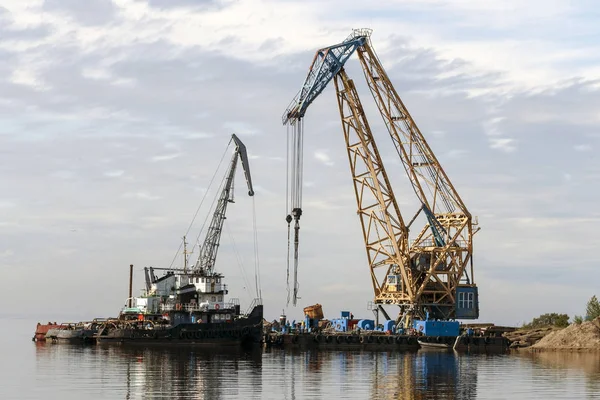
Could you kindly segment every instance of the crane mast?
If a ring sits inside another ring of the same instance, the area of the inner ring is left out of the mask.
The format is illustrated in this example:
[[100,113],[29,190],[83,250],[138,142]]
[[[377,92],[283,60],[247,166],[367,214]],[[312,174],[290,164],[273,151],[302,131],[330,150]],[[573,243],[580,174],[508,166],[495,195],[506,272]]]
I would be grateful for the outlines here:
[[[403,220],[379,152],[353,81],[348,78],[343,68],[334,78],[338,103],[357,202],[359,215],[367,252],[367,256],[371,269],[371,276],[376,299],[385,292],[385,287],[378,277],[377,270],[383,268],[386,275],[397,274],[399,265],[403,265],[406,261],[403,257],[407,249],[407,228]],[[409,301],[413,288],[407,287],[406,294],[399,292],[395,301]],[[401,282],[408,282],[410,277],[406,275]],[[409,271],[401,271],[405,274]]]
[[223,186],[217,203],[204,241],[200,249],[198,258],[193,268],[193,272],[208,275],[213,274],[224,222],[226,218],[226,212],[228,204],[234,202],[234,180],[238,159],[241,160],[248,188],[248,195],[253,196],[254,194],[250,172],[246,148],[236,135],[232,134],[232,139],[236,147],[225,175]]
[[[375,304],[397,304],[405,316],[423,318],[427,316],[442,319],[458,318],[465,319],[478,318],[478,294],[473,275],[472,238],[477,231],[471,215],[403,103],[370,44],[370,29],[354,30],[343,43],[318,50],[302,89],[284,115],[283,124],[293,125],[301,121],[308,107],[332,79],[334,82],[358,208],[374,292]],[[404,222],[356,88],[344,69],[344,64],[356,51],[368,86],[420,205],[408,224]],[[422,220],[424,225],[416,228],[414,237],[410,237],[410,232]]]

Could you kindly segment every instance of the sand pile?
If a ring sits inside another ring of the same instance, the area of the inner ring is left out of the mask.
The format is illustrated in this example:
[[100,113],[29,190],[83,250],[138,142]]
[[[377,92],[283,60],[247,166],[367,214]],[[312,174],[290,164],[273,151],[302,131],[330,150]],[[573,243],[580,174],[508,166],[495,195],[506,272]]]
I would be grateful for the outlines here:
[[535,328],[533,329],[527,328],[505,333],[504,335],[511,343],[510,348],[520,348],[529,347],[533,345],[549,334],[555,331],[561,329],[554,327],[545,327],[543,328]]
[[556,331],[550,333],[533,345],[531,349],[538,350],[592,350],[590,349],[600,350],[600,317],[592,321],[585,322],[581,324],[572,324],[566,328]]

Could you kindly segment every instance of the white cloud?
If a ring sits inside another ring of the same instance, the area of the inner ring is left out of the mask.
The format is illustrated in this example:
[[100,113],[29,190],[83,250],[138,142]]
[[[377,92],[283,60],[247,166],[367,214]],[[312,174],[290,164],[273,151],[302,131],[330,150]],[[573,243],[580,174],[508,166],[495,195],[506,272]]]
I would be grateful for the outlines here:
[[111,73],[107,70],[106,69],[94,68],[84,68],[82,71],[82,76],[89,79],[100,80],[107,80],[111,78],[112,77]]
[[499,126],[501,122],[506,118],[503,117],[493,117],[487,121],[483,124],[484,128],[484,132],[489,136],[498,136],[502,134],[502,132]]
[[0,200],[0,208],[12,208],[16,206],[16,204],[12,201],[4,200]]
[[585,152],[590,151],[592,150],[592,146],[588,144],[581,144],[573,146],[574,150],[581,152]]
[[10,79],[13,83],[30,87],[35,90],[47,90],[48,88],[38,77],[35,72],[25,67],[18,67],[11,75]]
[[450,149],[446,154],[447,157],[457,159],[455,158],[460,158],[469,153],[469,151],[464,149]]
[[0,251],[0,258],[6,258],[10,257],[14,255],[14,251],[10,249],[7,249],[3,251]]
[[490,143],[490,148],[500,150],[504,152],[512,152],[516,150],[515,141],[514,139],[510,138],[491,138],[489,139]]
[[[472,212],[481,216],[482,231],[477,235],[475,261],[483,296],[493,299],[510,289],[506,301],[482,303],[482,313],[511,323],[512,310],[519,308],[519,319],[545,312],[555,289],[571,300],[594,285],[586,282],[566,283],[584,275],[589,283],[599,280],[598,272],[574,273],[569,268],[594,265],[593,243],[598,242],[596,223],[581,216],[594,213],[598,185],[578,185],[580,180],[593,183],[599,176],[595,160],[574,151],[591,151],[600,128],[600,93],[592,80],[600,75],[597,43],[580,40],[599,31],[598,25],[576,17],[574,4],[556,1],[407,0],[383,3],[275,1],[225,2],[214,8],[151,7],[144,1],[115,0],[121,14],[79,18],[76,12],[42,11],[43,1],[4,0],[13,23],[0,27],[0,115],[4,122],[0,138],[3,160],[1,190],[12,198],[0,203],[0,230],[23,264],[9,270],[15,283],[27,278],[25,265],[51,265],[60,292],[61,288],[78,291],[67,299],[52,295],[47,310],[69,307],[72,296],[88,299],[92,312],[109,316],[122,305],[87,297],[86,288],[66,288],[73,271],[55,253],[65,241],[75,241],[91,262],[79,269],[84,280],[123,272],[115,266],[135,254],[138,265],[167,264],[203,194],[198,185],[208,185],[231,133],[248,136],[249,153],[264,156],[252,165],[264,276],[274,276],[264,294],[272,299],[285,296],[280,267],[285,248],[285,140],[280,123],[280,113],[299,87],[316,48],[341,41],[349,32],[348,26],[364,26],[364,10],[372,14],[373,44],[397,89]],[[355,201],[346,161],[347,157],[340,137],[312,133],[340,129],[332,86],[312,105],[305,144],[305,197],[301,245],[301,277],[303,301],[321,301],[330,310],[350,307],[356,315],[370,315],[364,306],[371,293]],[[394,149],[390,143],[379,146],[402,211],[412,217],[412,190],[396,190],[406,179]],[[242,230],[240,248],[247,244],[253,201],[236,193],[236,204],[227,211],[232,230]],[[347,63],[368,112],[374,110],[355,57]],[[546,281],[535,287],[536,302],[524,305],[516,300],[530,292],[521,273]],[[311,280],[318,272],[323,288],[352,288],[351,299],[324,293]],[[106,280],[106,299],[120,299],[122,288]],[[375,135],[386,130],[377,114],[368,114]],[[267,317],[280,312],[276,300],[266,305]],[[37,252],[25,252],[24,242],[41,243]],[[342,277],[337,267],[323,270],[322,265],[347,265]],[[198,218],[204,220],[211,199],[207,199]],[[232,255],[224,245],[219,256],[222,261]],[[39,311],[39,299],[31,299],[29,308]],[[42,283],[34,283],[33,293],[43,293]],[[7,299],[19,295],[8,284]],[[502,152],[515,152],[518,144],[519,154],[508,158]],[[209,196],[222,177],[218,175]],[[301,314],[301,306],[289,312]]]
[[335,201],[319,200],[310,200],[304,202],[304,206],[306,209],[315,208],[313,209],[332,210],[339,209],[339,205]]
[[333,166],[334,164],[329,155],[327,150],[316,150],[314,153],[314,158],[319,161],[323,164],[327,166]]
[[112,85],[129,88],[127,87],[132,87],[136,84],[136,80],[131,78],[119,78],[121,79],[116,79],[112,81],[111,82]]
[[131,198],[143,200],[157,200],[161,198],[160,196],[156,196],[149,193],[145,191],[142,191],[138,192],[128,192],[122,195],[126,198]]
[[104,172],[104,176],[109,177],[119,177],[123,175],[125,171],[121,170],[110,170],[112,171],[108,171]]
[[196,133],[191,133],[185,134],[182,136],[186,139],[194,140],[197,139],[204,139],[214,137],[214,135],[209,133],[195,132]]
[[259,133],[258,130],[247,123],[243,122],[235,121],[230,122],[225,122],[222,127],[227,130],[232,131],[230,132],[239,136],[250,135],[254,135]]
[[73,179],[76,175],[75,171],[69,170],[61,170],[50,173],[53,178],[54,177],[58,178],[62,180],[68,180]]
[[165,154],[152,157],[152,161],[155,162],[167,161],[172,160],[178,158],[182,156],[182,153],[172,153],[168,154]]

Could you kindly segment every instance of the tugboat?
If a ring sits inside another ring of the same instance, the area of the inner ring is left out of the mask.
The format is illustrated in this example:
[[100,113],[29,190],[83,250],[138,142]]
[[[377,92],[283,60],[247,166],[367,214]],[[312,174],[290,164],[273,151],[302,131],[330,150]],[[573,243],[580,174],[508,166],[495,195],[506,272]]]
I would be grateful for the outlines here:
[[[99,329],[96,338],[97,343],[142,344],[228,345],[236,345],[258,343],[262,342],[263,318],[263,305],[257,287],[257,295],[247,312],[242,314],[238,298],[227,300],[228,289],[224,281],[224,275],[215,271],[215,263],[228,203],[233,203],[233,183],[238,157],[244,170],[250,196],[254,195],[245,145],[234,134],[231,139],[236,145],[213,216],[197,260],[193,266],[188,265],[187,243],[184,235],[183,248],[184,268],[145,268],[146,287],[141,296],[133,298],[131,291],[133,266],[130,266],[130,294],[126,305],[116,319],[107,320]],[[166,270],[165,274],[158,279],[154,273],[155,270]]]

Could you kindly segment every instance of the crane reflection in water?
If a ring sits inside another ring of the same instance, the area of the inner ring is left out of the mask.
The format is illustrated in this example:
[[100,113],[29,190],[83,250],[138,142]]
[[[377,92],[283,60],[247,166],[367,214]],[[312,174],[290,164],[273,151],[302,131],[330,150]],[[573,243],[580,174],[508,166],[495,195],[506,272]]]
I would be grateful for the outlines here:
[[546,398],[595,398],[600,391],[600,363],[596,354],[560,354],[472,355],[435,351],[383,352],[357,351],[289,351],[256,348],[252,351],[178,348],[174,347],[152,348],[117,346],[85,346],[36,342],[34,364],[27,365],[28,357],[21,357],[22,369],[31,371],[35,379],[12,394],[10,385],[2,388],[10,394],[2,398],[30,398],[43,392],[47,398],[112,398],[139,399],[143,398],[196,399],[249,399],[272,398],[282,399],[345,398],[451,399],[490,398],[519,398],[525,393],[543,393]]

